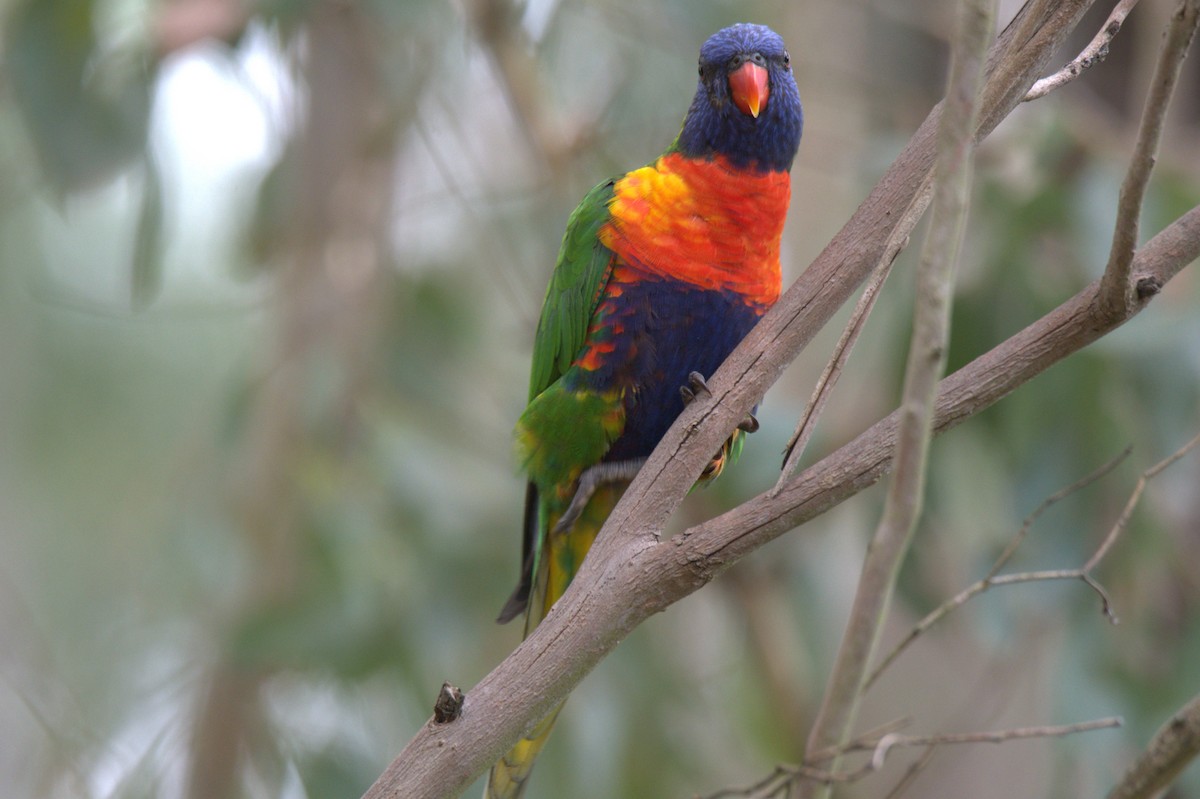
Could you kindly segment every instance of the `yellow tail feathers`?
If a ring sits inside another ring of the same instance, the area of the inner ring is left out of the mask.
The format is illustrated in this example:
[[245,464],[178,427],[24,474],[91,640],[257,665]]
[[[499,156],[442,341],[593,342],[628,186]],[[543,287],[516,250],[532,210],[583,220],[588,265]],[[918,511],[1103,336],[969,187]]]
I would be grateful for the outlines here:
[[[601,486],[594,494],[580,517],[567,531],[557,534],[547,534],[538,574],[534,577],[534,584],[527,610],[525,633],[526,638],[563,594],[581,565],[598,532],[626,488],[628,483]],[[491,768],[483,799],[519,799],[536,759],[549,737],[563,704],[559,704]],[[545,531],[554,529],[559,513],[543,513]],[[561,506],[567,505],[568,496]]]
[[549,737],[558,714],[564,705],[560,704],[530,732],[528,736],[520,740],[498,761],[492,766],[484,793],[484,799],[518,799],[523,793],[526,780],[531,772],[536,759]]

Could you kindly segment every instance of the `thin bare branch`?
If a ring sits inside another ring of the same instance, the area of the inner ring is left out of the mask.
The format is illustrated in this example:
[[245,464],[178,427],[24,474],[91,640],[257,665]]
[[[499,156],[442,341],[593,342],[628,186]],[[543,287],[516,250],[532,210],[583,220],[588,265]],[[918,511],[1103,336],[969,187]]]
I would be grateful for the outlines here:
[[1011,558],[1026,537],[1033,524],[1046,510],[1072,494],[1090,485],[1109,473],[1132,453],[1132,444],[1112,459],[1091,473],[1049,496],[1032,512],[1027,516],[1018,532],[1014,536],[983,579],[987,581],[998,574]]
[[1197,695],[1179,710],[1155,735],[1143,753],[1129,768],[1120,781],[1108,795],[1108,799],[1151,799],[1170,786],[1185,766],[1200,755],[1200,695]]
[[1057,72],[1035,82],[1023,100],[1027,102],[1038,99],[1071,82],[1088,69],[1106,58],[1112,41],[1120,31],[1125,19],[1139,0],[1120,0],[1112,11],[1099,32],[1077,57]]
[[[910,223],[902,223],[889,241],[882,258],[872,273],[814,390],[813,394],[786,447],[784,461],[774,492],[778,491],[797,468],[822,412],[840,377],[847,361],[897,257],[907,245],[909,238],[907,231],[917,222],[914,218]],[[913,202],[905,213],[919,218],[927,207],[921,202]]]
[[881,768],[890,749],[899,746],[938,746],[951,744],[996,743],[1033,738],[1060,737],[1089,731],[1119,727],[1123,723],[1120,717],[1108,717],[1094,720],[1065,725],[1032,726],[993,731],[961,733],[937,734],[921,736],[893,733],[882,737],[873,748],[871,762],[875,769]]
[[1197,435],[1174,453],[1142,473],[1122,512],[1099,548],[1082,568],[1083,572],[1091,572],[1106,555],[1126,526],[1148,482],[1171,465],[1183,457],[1200,443],[1200,435]]
[[900,796],[915,782],[916,778],[932,761],[939,749],[935,746],[928,746],[908,767],[905,772],[883,799],[895,799]]
[[[1045,500],[1027,516],[1000,556],[982,579],[964,589],[943,603],[919,621],[899,643],[885,656],[867,679],[864,690],[868,690],[891,664],[918,638],[951,612],[994,585],[1005,584],[996,578],[1000,570],[1011,558],[1026,537],[1036,519],[1047,509],[1063,499],[1089,485],[1110,472],[1130,454],[1133,448],[1127,447],[1122,453],[1088,475],[1056,492]],[[1106,594],[1100,590],[1107,616],[1109,606]],[[1081,570],[1075,570],[1068,576],[1082,580]],[[1034,579],[1052,579],[1043,576]],[[1065,579],[1061,575],[1053,579]]]
[[1168,25],[1142,115],[1133,155],[1119,194],[1117,216],[1110,253],[1103,280],[1100,302],[1103,310],[1116,316],[1123,313],[1135,302],[1135,287],[1131,281],[1131,266],[1138,239],[1140,211],[1162,134],[1164,121],[1185,56],[1200,21],[1200,0],[1181,0]]
[[847,627],[830,676],[825,696],[809,737],[809,750],[850,740],[868,668],[887,614],[899,569],[908,550],[922,507],[929,442],[932,436],[937,383],[945,366],[954,280],[969,201],[974,133],[982,99],[985,54],[995,26],[995,0],[965,0],[960,9],[943,114],[940,123],[931,218],[918,268],[912,339],[907,362],[896,453],[895,470],[878,528],[869,547]]
[[1062,737],[1085,732],[1118,727],[1124,722],[1118,717],[1107,717],[1094,720],[1064,725],[1031,726],[992,731],[922,735],[909,735],[890,733],[874,739],[861,739],[846,747],[846,751],[869,751],[873,754],[861,767],[846,771],[825,770],[806,765],[792,764],[778,764],[770,775],[747,787],[738,789],[725,789],[709,795],[703,799],[762,799],[778,795],[791,785],[803,781],[827,785],[854,782],[882,769],[891,750],[900,747],[934,747],[963,744],[998,743],[1035,738]]
[[885,670],[919,637],[957,608],[993,587],[1031,582],[1057,580],[1080,580],[1093,590],[1101,600],[1103,613],[1114,625],[1118,622],[1107,593],[1091,574],[1107,554],[1127,524],[1148,482],[1200,444],[1199,434],[1176,451],[1141,474],[1121,514],[1101,543],[1084,565],[1075,569],[1048,570],[998,575],[998,571],[1008,560],[1027,533],[1034,520],[1049,506],[1095,481],[1109,472],[1129,455],[1131,449],[1127,448],[1115,458],[1087,476],[1049,497],[1028,517],[996,563],[984,578],[971,585],[943,603],[919,621],[879,664],[868,679],[866,687],[873,685]]

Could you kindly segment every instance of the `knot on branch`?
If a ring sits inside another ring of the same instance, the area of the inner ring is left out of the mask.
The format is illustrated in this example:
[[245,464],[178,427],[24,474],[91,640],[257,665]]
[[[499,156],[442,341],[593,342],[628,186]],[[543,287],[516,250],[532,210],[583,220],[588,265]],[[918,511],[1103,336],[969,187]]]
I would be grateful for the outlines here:
[[460,717],[465,699],[465,693],[455,686],[445,681],[440,690],[434,706],[434,721],[439,724],[451,723]]
[[1136,294],[1139,300],[1145,300],[1156,295],[1161,291],[1163,284],[1162,280],[1155,276],[1143,276],[1137,280],[1135,286]]
[[689,584],[699,587],[708,583],[724,568],[725,559],[719,555],[706,553],[690,545],[689,536],[685,533],[671,539],[674,544],[681,549],[679,560],[682,570],[681,576],[686,575],[686,579]]

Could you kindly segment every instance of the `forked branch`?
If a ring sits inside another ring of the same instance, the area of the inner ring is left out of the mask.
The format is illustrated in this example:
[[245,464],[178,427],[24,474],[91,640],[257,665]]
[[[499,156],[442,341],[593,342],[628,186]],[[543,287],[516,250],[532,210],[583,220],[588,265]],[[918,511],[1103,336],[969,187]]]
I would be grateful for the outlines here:
[[1138,238],[1140,210],[1156,157],[1165,119],[1184,59],[1200,20],[1200,0],[1181,0],[1168,25],[1142,115],[1134,151],[1119,194],[1118,211],[1110,253],[1103,280],[1100,300],[1103,311],[1118,316],[1122,314],[1135,302],[1136,289],[1131,280],[1131,265]]

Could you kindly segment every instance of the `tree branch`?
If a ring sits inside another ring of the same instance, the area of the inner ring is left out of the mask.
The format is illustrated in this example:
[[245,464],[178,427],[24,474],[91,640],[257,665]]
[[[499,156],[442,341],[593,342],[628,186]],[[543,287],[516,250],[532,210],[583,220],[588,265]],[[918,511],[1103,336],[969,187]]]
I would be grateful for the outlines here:
[[932,215],[918,270],[912,339],[906,369],[895,458],[896,466],[880,521],[868,550],[849,619],[808,744],[810,751],[850,740],[871,661],[886,619],[899,570],[911,543],[922,506],[937,383],[945,367],[954,279],[968,207],[972,170],[973,136],[981,98],[984,56],[994,28],[995,0],[965,0],[960,8],[944,111],[940,119]]
[[[862,331],[896,259],[907,245],[909,236],[905,233],[901,236],[893,235],[879,263],[871,275],[839,339],[789,442],[786,446],[783,466],[775,488],[777,492],[795,471],[827,402],[838,382],[848,359]],[[912,205],[906,213],[914,217],[910,222],[901,222],[901,231],[914,225],[924,211],[924,206]]]
[[1036,81],[1022,101],[1026,102],[1041,98],[1076,79],[1085,71],[1106,58],[1112,41],[1120,31],[1124,21],[1139,0],[1120,0],[1112,11],[1099,32],[1078,56],[1056,73]]
[[1129,768],[1120,781],[1108,795],[1108,799],[1152,799],[1169,786],[1188,763],[1200,755],[1200,695],[1197,695],[1176,713],[1155,735],[1143,753]]
[[[1058,491],[1043,501],[1024,521],[1003,552],[984,577],[944,602],[919,621],[906,636],[883,658],[867,680],[864,690],[869,689],[883,673],[917,638],[952,612],[974,597],[985,592],[995,585],[1018,582],[1007,577],[998,577],[1000,571],[1027,536],[1037,518],[1051,506],[1109,473],[1131,453],[1132,448],[1128,447],[1117,456],[1085,477]],[[1025,574],[1026,581],[1048,579],[1042,572]],[[1105,603],[1105,611],[1109,607],[1107,597],[1101,590],[1100,594]],[[1081,577],[1082,570],[1073,570],[1072,577]]]
[[1117,219],[1110,253],[1103,280],[1100,302],[1106,312],[1116,315],[1122,315],[1134,300],[1135,289],[1130,280],[1130,268],[1137,243],[1141,205],[1155,161],[1164,121],[1185,56],[1200,20],[1200,0],[1181,0],[1168,25],[1155,72],[1143,111],[1133,155],[1119,194]]
[[[666,542],[680,551],[674,556],[700,568],[716,568],[709,563],[729,564],[795,526],[814,518],[878,481],[891,467],[899,412],[894,412],[790,481],[778,495],[763,494]],[[1110,332],[1129,320],[1111,320],[1093,307],[1099,295],[1099,279],[1048,314],[941,381],[933,425],[940,434],[985,409],[1048,368]],[[1196,206],[1144,245],[1134,257],[1133,273],[1138,284],[1161,287],[1200,255],[1200,206]],[[1141,295],[1129,318],[1141,311],[1155,295],[1151,292]]]
[[1056,492],[1042,501],[1034,511],[1027,516],[1019,530],[987,573],[984,579],[995,577],[1011,558],[1030,531],[1034,522],[1048,509],[1067,497],[1097,481],[1112,471],[1132,453],[1132,444],[1109,461],[1082,478]]
[[833,758],[850,751],[872,751],[872,757],[858,768],[847,771],[828,770],[800,764],[779,764],[770,775],[749,787],[740,789],[725,789],[709,795],[703,799],[756,799],[776,796],[794,784],[805,782],[827,785],[854,782],[882,769],[891,750],[898,747],[932,747],[957,744],[998,743],[1035,738],[1061,737],[1083,732],[1119,727],[1123,723],[1119,717],[1109,717],[1068,725],[1034,726],[991,731],[921,735],[905,735],[893,732],[874,739],[864,737],[810,759],[817,761]]
[[[420,799],[455,795],[495,760],[511,742],[565,696],[592,667],[644,619],[698,589],[739,558],[875,483],[890,469],[898,414],[894,413],[795,477],[775,498],[766,493],[662,543],[648,535],[619,538],[608,531],[596,540],[606,557],[589,556],[568,591],[529,638],[467,694],[462,717],[448,725],[425,724],[364,796]],[[940,382],[934,427],[941,433],[990,406],[1049,367],[1124,323],[1099,314],[1095,306],[1100,284],[1097,280],[1063,305]],[[1200,255],[1200,209],[1198,205],[1143,246],[1134,258],[1134,278],[1162,286]],[[1150,303],[1152,292],[1140,297],[1133,315]]]
[[1099,548],[1081,569],[1090,573],[1105,556],[1126,526],[1148,482],[1164,470],[1183,457],[1200,443],[1200,435],[1197,435],[1168,457],[1148,469],[1141,474],[1122,512]]

